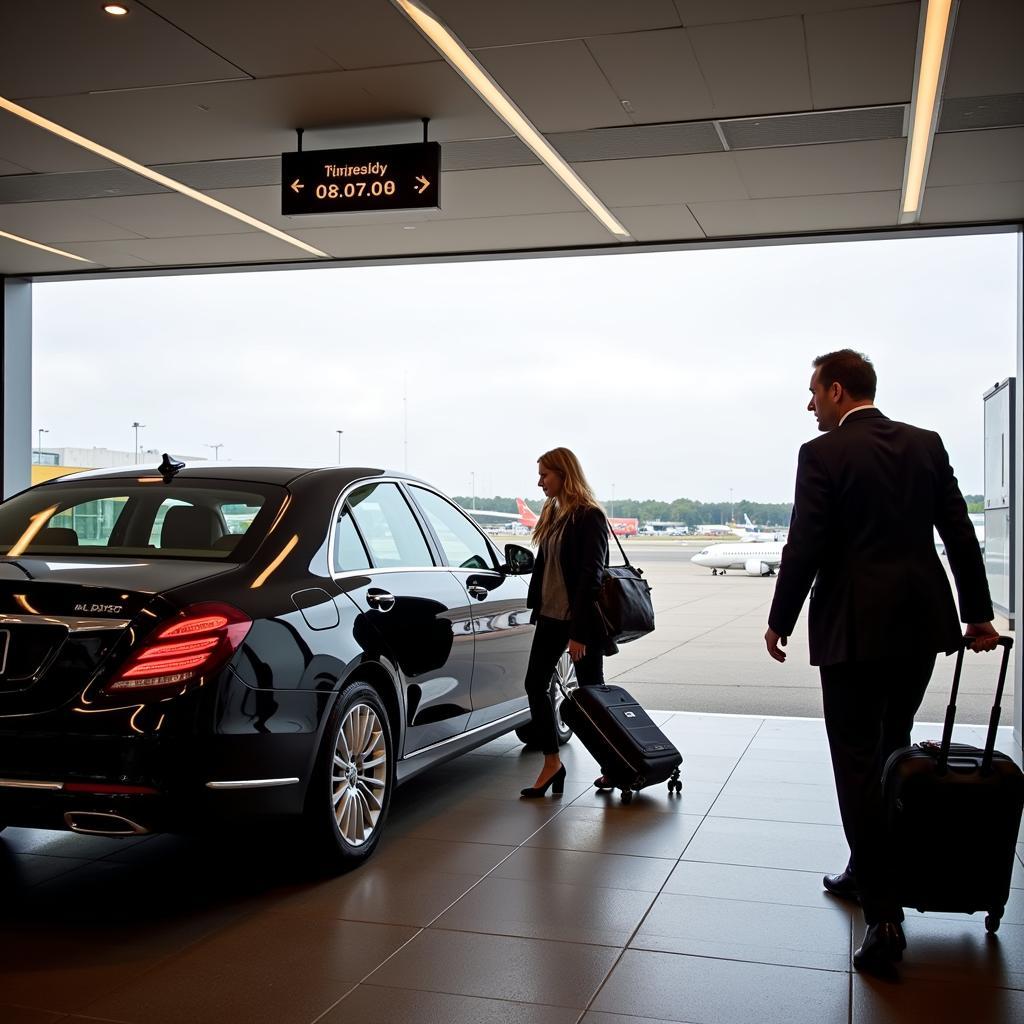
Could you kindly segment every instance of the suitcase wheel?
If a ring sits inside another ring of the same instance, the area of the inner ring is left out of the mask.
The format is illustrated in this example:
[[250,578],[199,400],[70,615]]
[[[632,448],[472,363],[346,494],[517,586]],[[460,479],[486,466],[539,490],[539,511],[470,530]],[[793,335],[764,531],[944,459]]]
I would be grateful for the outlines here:
[[631,790],[623,789],[621,792],[621,802],[624,804],[630,804],[633,798],[633,794]]
[[986,915],[985,922],[986,930],[988,934],[995,934],[998,930],[1004,911],[1004,907],[992,910]]
[[668,790],[670,795],[673,792],[680,793],[682,789],[682,783],[680,779],[680,773],[678,767],[669,779],[668,782]]

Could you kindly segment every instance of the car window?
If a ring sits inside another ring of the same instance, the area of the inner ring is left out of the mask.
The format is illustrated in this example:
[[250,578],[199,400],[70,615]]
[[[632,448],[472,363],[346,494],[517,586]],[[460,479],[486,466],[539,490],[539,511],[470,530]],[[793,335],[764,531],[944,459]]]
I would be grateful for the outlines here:
[[65,508],[51,518],[35,538],[35,544],[40,548],[65,545],[78,546],[104,546],[108,544],[111,535],[128,501],[127,495],[116,495],[104,499],[82,501]]
[[434,564],[428,545],[411,509],[397,486],[392,482],[364,486],[351,494],[348,500],[355,521],[372,557],[375,566],[381,568],[397,568],[430,566]]
[[338,519],[335,535],[334,558],[334,570],[340,572],[370,568],[370,561],[353,521],[351,511],[346,502],[343,507]]
[[230,481],[166,481],[145,477],[129,481],[77,480],[49,483],[32,488],[0,504],[0,556],[74,554],[86,549],[89,556],[198,558],[235,561],[244,534],[259,535],[269,526],[285,495],[283,488],[246,481],[241,487]]
[[438,538],[446,560],[450,566],[482,570],[494,568],[492,556],[486,540],[477,528],[453,505],[438,495],[421,487],[411,486],[411,491]]

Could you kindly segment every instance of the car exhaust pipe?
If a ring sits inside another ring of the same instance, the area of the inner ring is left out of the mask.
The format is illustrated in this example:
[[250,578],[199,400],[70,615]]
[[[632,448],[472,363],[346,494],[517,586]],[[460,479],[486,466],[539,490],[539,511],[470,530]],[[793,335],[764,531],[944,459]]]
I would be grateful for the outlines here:
[[104,812],[87,812],[72,811],[64,813],[64,822],[71,831],[80,834],[120,837],[148,834],[149,829],[121,815]]

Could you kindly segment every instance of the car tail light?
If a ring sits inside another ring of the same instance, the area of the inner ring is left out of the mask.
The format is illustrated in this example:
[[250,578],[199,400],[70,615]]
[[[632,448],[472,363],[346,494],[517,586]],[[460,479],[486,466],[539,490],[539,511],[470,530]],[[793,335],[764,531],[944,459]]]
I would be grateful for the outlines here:
[[132,652],[111,681],[103,686],[104,691],[110,693],[130,693],[179,686],[218,670],[241,644],[252,625],[252,620],[238,609],[219,603],[203,603],[187,607],[175,619],[152,632],[141,647]]

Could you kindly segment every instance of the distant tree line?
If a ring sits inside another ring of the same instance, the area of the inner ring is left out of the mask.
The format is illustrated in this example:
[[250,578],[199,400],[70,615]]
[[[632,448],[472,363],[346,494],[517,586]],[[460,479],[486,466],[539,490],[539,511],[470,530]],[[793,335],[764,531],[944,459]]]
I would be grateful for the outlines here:
[[[690,527],[711,524],[727,524],[734,515],[737,522],[742,522],[745,513],[757,525],[788,526],[792,510],[792,503],[763,503],[744,500],[733,502],[703,502],[691,499],[680,498],[670,502],[616,498],[614,503],[605,498],[602,503],[609,515],[617,517],[638,518],[642,524],[653,521],[668,521],[682,523]],[[475,509],[480,510],[515,513],[517,509],[515,498],[494,497],[488,498],[476,496]],[[465,508],[473,508],[474,499],[468,496],[455,496],[455,500]],[[530,507],[539,512],[542,501],[528,500]]]
[[[613,504],[607,498],[603,505],[610,516],[638,518],[642,524],[652,521],[669,521],[683,523],[690,527],[711,524],[727,524],[734,515],[735,521],[742,522],[745,513],[755,524],[770,526],[789,526],[792,509],[792,503],[765,503],[742,500],[731,504],[727,502],[704,502],[682,498],[670,502],[617,498]],[[516,498],[498,497],[488,498],[476,496],[475,509],[511,513],[517,512]],[[970,512],[975,513],[984,511],[983,495],[964,495]],[[474,499],[468,496],[456,496],[455,500],[465,508],[472,508]],[[542,501],[528,500],[529,506],[539,513]]]

